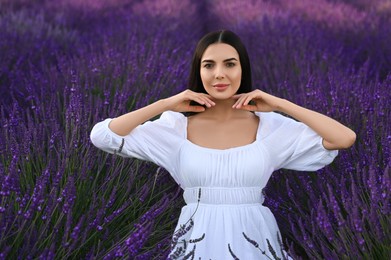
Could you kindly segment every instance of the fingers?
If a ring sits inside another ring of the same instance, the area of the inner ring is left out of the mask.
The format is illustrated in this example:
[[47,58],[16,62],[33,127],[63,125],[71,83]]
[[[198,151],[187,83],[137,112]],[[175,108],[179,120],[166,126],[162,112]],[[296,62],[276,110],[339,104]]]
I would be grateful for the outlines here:
[[[252,100],[254,101],[258,100],[262,98],[262,92],[259,90],[255,90],[253,91],[248,93],[238,94],[233,96],[232,98],[237,100],[233,106],[233,108],[249,110],[255,110],[258,108],[257,107],[253,105],[249,106],[249,105]],[[247,108],[242,108],[244,107],[246,107]]]
[[201,112],[205,111],[205,107],[199,106],[197,106],[189,105],[186,112]]
[[210,96],[207,94],[203,93],[199,93],[191,91],[189,91],[185,94],[187,94],[185,98],[188,100],[191,100],[196,102],[207,107],[211,107],[215,105],[215,102],[212,101],[211,96]]
[[245,94],[237,94],[231,97],[234,99],[238,99],[243,95]]
[[243,100],[246,97],[242,94],[238,95],[233,96],[234,99],[237,99],[235,103],[232,107],[233,108],[240,108],[242,106]]
[[252,94],[240,94],[232,97],[232,98],[237,99],[237,100],[233,106],[231,107],[236,108],[240,109],[244,106],[245,106],[249,105],[250,101],[257,97],[256,95]]
[[256,97],[257,96],[251,95],[250,95],[246,97],[243,103],[243,106],[247,106],[250,102],[250,101]]
[[210,98],[203,95],[196,95],[198,96],[194,96],[191,100],[196,102],[202,105],[204,105],[208,107],[211,107],[215,105],[215,104]]
[[206,110],[206,108],[209,108],[215,105],[215,103],[208,94],[195,92],[190,90],[186,90],[172,98],[175,107],[172,110],[179,112],[202,112]]
[[203,97],[205,101],[205,105],[209,107],[213,107],[212,106],[216,105],[214,101],[212,100],[210,95],[206,94],[202,94],[202,98]]
[[243,105],[239,108],[236,109],[239,109],[249,111],[257,111],[258,109],[258,107],[254,105]]

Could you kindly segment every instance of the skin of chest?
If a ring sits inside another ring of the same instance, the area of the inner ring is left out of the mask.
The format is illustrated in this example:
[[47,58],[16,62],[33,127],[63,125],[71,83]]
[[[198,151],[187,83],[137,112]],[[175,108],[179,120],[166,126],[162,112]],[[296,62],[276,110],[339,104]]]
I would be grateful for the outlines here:
[[197,145],[204,147],[216,149],[225,149],[247,145],[252,143],[256,140],[256,136],[259,124],[259,118],[253,115],[249,117],[243,117],[227,120],[215,120],[207,118],[196,117],[190,118],[187,131],[188,140]]

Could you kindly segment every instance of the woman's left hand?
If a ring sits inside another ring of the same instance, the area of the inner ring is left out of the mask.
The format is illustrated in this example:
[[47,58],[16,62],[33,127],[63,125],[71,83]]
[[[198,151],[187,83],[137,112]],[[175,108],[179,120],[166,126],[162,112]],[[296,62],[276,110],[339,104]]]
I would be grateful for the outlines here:
[[[260,90],[258,89],[248,93],[238,94],[231,97],[236,100],[235,104],[232,107],[235,109],[239,109],[251,111],[262,112],[270,112],[278,110],[279,104],[281,102],[281,98],[276,97]],[[249,102],[252,101],[252,104]]]

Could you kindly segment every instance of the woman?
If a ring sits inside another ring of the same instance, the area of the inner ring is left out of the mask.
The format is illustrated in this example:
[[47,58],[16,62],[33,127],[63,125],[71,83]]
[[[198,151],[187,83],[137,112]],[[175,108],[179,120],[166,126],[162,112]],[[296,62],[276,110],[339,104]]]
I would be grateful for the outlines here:
[[[332,162],[337,154],[337,150],[350,147],[355,141],[355,133],[345,126],[326,116],[299,106],[284,99],[273,96],[257,89],[252,91],[250,63],[246,49],[237,35],[230,31],[223,30],[207,34],[199,41],[193,59],[188,90],[113,119],[108,119],[95,125],[91,133],[91,140],[97,147],[107,152],[154,162],[168,170],[177,183],[183,188],[186,205],[182,209],[172,242],[170,259],[182,259],[191,256],[197,259],[268,259],[285,255],[279,242],[280,238],[279,228],[271,211],[263,205],[263,197],[262,190],[266,185],[273,171],[283,168],[305,171],[315,171]],[[161,113],[161,118],[154,121],[147,121]],[[291,119],[275,112],[281,112],[297,120]],[[269,250],[269,245],[274,249],[275,253]]]

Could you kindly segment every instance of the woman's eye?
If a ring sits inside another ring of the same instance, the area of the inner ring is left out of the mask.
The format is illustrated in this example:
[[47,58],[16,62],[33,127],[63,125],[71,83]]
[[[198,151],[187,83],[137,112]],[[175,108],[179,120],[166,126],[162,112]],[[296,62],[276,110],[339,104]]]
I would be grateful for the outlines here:
[[225,65],[228,67],[232,67],[236,65],[236,64],[232,62],[229,62]]
[[206,64],[205,63],[204,68],[210,68],[214,65],[212,64]]

